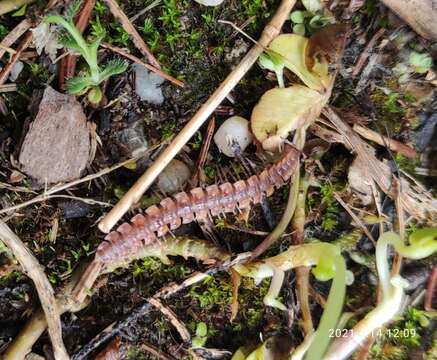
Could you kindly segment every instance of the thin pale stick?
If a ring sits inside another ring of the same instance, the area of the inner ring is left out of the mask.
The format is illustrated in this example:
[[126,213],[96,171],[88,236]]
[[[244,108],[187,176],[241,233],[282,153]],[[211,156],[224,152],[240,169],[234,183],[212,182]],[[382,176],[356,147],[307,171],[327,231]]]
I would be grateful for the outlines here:
[[107,5],[114,16],[120,23],[124,29],[131,37],[133,42],[140,52],[147,57],[149,61],[153,66],[157,68],[161,68],[160,64],[156,59],[151,51],[135,28],[126,15],[121,9],[116,0],[104,0]]
[[359,135],[368,140],[375,142],[380,145],[386,147],[395,152],[397,152],[406,157],[412,159],[417,158],[417,153],[415,149],[396,140],[389,138],[378,133],[370,129],[361,126],[357,124],[353,125],[353,130],[357,132]]
[[50,189],[30,200],[25,202],[8,208],[0,209],[0,214],[18,210],[33,204],[47,200],[47,198],[53,194],[67,189],[78,184],[92,180],[107,174],[125,165],[130,163],[137,159],[135,158],[121,162],[109,168],[106,168],[94,174],[91,174],[85,177],[71,182],[66,184],[60,185],[56,185]]
[[48,326],[48,330],[51,340],[56,360],[67,360],[69,357],[64,345],[62,338],[62,329],[59,310],[57,302],[54,296],[54,291],[40,264],[30,251],[18,237],[4,222],[0,220],[0,238],[5,245],[10,249],[26,273],[34,282],[45,316]]
[[0,48],[0,59],[5,55],[6,49],[11,47],[17,40],[19,38],[28,30],[29,30],[32,24],[31,23],[28,19],[26,19],[21,21],[18,25],[5,36],[1,42],[2,48]]
[[157,74],[176,85],[180,87],[184,87],[184,83],[181,81],[176,79],[170,75],[155,67],[151,65],[144,62],[135,56],[123,50],[123,49],[113,45],[107,43],[103,43],[102,42],[101,47],[108,49],[123,56],[132,61],[138,64],[143,66],[149,70]]
[[213,117],[210,121],[207,128],[205,138],[203,142],[198,160],[196,166],[196,171],[192,177],[190,181],[191,187],[195,187],[199,185],[199,181],[201,177],[202,169],[206,161],[208,152],[215,128],[215,118]]
[[10,62],[5,65],[0,74],[0,85],[3,85],[6,81],[10,74],[15,64],[19,59],[23,51],[27,49],[27,47],[31,44],[32,40],[33,37],[31,32],[28,32],[23,39],[16,50],[16,52],[13,56]]
[[191,336],[188,330],[184,324],[179,320],[174,312],[168,307],[162,304],[162,303],[159,299],[153,298],[149,298],[148,302],[158,309],[172,324],[176,329],[181,337],[183,341],[187,343],[191,341]]
[[146,190],[150,187],[157,177],[209,117],[257,60],[259,56],[268,45],[274,37],[278,35],[283,24],[288,18],[288,16],[296,1],[297,0],[283,0],[280,6],[272,20],[266,27],[263,32],[259,41],[246,55],[237,67],[233,70],[219,87],[203,105],[172,142],[138,180],[133,186],[99,224],[100,230],[107,234],[111,229],[128,210],[135,203],[139,200]]
[[333,195],[334,197],[342,206],[348,213],[357,224],[363,231],[366,235],[372,242],[375,246],[376,245],[376,241],[375,240],[367,228],[364,224],[358,217],[343,200],[339,195],[339,194],[334,192]]

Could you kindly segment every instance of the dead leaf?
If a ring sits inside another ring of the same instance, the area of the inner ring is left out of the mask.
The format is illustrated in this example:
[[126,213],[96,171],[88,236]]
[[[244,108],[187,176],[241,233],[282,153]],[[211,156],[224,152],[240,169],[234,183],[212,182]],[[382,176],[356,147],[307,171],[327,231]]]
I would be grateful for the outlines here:
[[281,34],[274,39],[268,49],[281,56],[285,66],[299,77],[305,85],[312,89],[320,91],[324,91],[325,87],[323,79],[318,75],[308,70],[306,63],[306,56],[308,43],[308,39],[302,36],[295,34]]
[[288,136],[289,132],[314,121],[327,101],[328,97],[316,91],[301,85],[295,85],[287,88],[277,88],[267,91],[261,98],[259,102],[255,107],[252,113],[251,120],[251,125],[252,131],[257,140],[262,143],[265,150],[275,150],[284,140]]
[[79,178],[87,163],[90,151],[90,144],[89,131],[85,115],[80,104],[74,96],[62,94],[47,86],[42,98],[37,115],[24,139],[19,158],[23,172],[35,179],[40,184],[46,184],[69,181]]
[[306,48],[306,55],[305,59],[307,68],[314,71],[323,64],[327,64],[329,63],[336,64],[340,59],[346,38],[346,35],[349,29],[349,24],[333,24],[324,27],[315,33],[309,40],[308,45]]
[[56,25],[50,25],[43,21],[36,27],[31,30],[33,37],[33,43],[39,56],[42,52],[44,50],[53,63],[56,59],[57,55],[57,51],[63,47],[58,41],[58,34]]

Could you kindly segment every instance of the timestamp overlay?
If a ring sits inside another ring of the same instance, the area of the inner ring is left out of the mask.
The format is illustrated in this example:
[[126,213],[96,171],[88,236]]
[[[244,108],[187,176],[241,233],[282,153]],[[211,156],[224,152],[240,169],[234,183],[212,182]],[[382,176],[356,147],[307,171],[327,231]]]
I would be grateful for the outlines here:
[[[377,329],[371,332],[369,336],[373,338],[383,336],[390,338],[405,338],[416,337],[417,333],[416,329],[400,329],[396,328],[394,329]],[[329,338],[346,338],[354,336],[354,329],[329,329]]]

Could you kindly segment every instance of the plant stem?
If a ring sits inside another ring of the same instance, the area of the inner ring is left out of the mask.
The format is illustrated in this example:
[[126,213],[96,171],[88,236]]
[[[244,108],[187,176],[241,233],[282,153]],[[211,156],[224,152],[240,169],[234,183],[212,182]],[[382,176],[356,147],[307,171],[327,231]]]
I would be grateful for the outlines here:
[[[300,267],[295,269],[296,277],[296,283],[298,300],[300,305],[302,317],[303,318],[302,325],[304,333],[307,336],[314,332],[313,324],[311,314],[309,303],[309,273],[310,269],[307,267]],[[300,185],[299,192],[296,203],[296,207],[292,223],[293,232],[292,239],[294,245],[302,244],[304,240],[305,212],[305,208],[307,192],[310,184],[309,175],[305,174],[300,181]]]
[[38,261],[22,241],[18,237],[4,222],[0,220],[0,238],[5,245],[10,248],[25,272],[34,282],[48,326],[48,330],[56,360],[67,360],[69,357],[64,345],[62,337],[62,327],[60,317],[60,312],[58,308],[53,289],[47,277]]
[[[305,358],[307,360],[314,360],[325,359],[323,355],[330,342],[330,332],[336,329],[343,308],[343,304],[346,290],[346,266],[345,261],[341,254],[334,254],[335,273],[326,305],[313,341]],[[323,256],[329,256],[332,255],[328,253]]]
[[[290,222],[294,214],[296,208],[296,204],[299,193],[300,171],[300,166],[297,166],[296,170],[291,179],[291,187],[288,198],[286,208],[282,216],[280,221],[272,232],[252,251],[252,259],[259,257],[263,253],[282,236]],[[306,128],[296,129],[296,133],[294,139],[294,144],[297,149],[302,150],[304,146],[306,137]]]

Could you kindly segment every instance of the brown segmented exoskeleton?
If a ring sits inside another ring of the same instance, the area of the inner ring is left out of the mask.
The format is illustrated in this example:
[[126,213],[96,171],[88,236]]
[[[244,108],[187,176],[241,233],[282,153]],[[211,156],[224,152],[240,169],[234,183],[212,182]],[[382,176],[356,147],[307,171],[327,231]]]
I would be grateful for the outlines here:
[[119,262],[136,252],[144,246],[156,241],[171,230],[178,228],[182,224],[186,224],[198,220],[202,220],[225,213],[233,213],[248,208],[252,205],[259,204],[264,196],[271,196],[276,189],[282,186],[291,177],[299,163],[300,152],[291,145],[285,145],[283,155],[280,160],[268,167],[259,174],[251,176],[246,180],[240,180],[232,184],[228,182],[220,185],[211,185],[205,188],[195,188],[188,192],[180,192],[171,197],[163,199],[159,205],[154,205],[146,209],[144,213],[135,215],[129,223],[124,223],[105,237],[105,241],[98,246],[94,260],[87,269],[77,286],[76,299],[82,299],[86,294],[84,289],[90,288],[99,274],[101,269],[112,262]]

